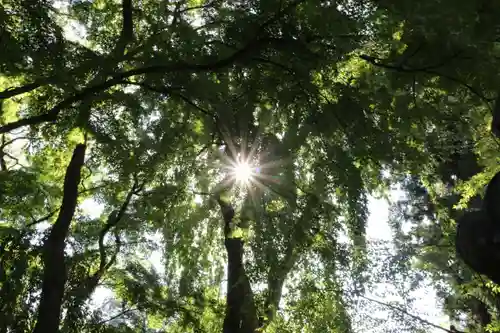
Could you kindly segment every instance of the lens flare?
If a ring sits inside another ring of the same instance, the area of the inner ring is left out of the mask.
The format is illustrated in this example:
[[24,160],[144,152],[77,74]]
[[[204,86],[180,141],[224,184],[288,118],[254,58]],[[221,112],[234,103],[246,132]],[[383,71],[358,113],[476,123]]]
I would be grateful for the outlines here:
[[235,165],[233,169],[234,176],[237,181],[241,183],[248,183],[252,178],[253,172],[252,168],[249,164],[244,162],[242,163],[240,162]]

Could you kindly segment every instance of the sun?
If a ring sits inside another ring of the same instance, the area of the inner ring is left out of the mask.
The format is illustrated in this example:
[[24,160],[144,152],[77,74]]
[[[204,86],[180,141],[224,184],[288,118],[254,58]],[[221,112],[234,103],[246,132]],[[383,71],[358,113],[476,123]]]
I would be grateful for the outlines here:
[[251,181],[253,176],[253,168],[246,162],[239,162],[234,165],[233,169],[233,173],[236,180],[237,181],[245,184]]

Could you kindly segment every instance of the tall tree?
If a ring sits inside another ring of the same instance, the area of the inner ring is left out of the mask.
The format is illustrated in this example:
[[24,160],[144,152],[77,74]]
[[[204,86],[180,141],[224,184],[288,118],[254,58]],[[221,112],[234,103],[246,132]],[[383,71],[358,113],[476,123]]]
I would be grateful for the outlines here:
[[[497,59],[492,20],[499,6],[486,3],[416,2],[377,2],[304,0],[200,1],[32,1],[4,0],[0,6],[0,25],[2,41],[0,88],[0,182],[1,259],[0,268],[0,328],[5,331],[66,332],[133,332],[159,330],[167,332],[254,332],[261,328],[269,332],[351,332],[357,328],[352,318],[356,299],[371,274],[366,239],[367,204],[369,195],[386,193],[392,185],[410,178],[416,192],[426,180],[422,206],[412,202],[415,209],[423,207],[428,218],[451,210],[437,205],[441,198],[437,180],[465,188],[467,179],[477,188],[493,169],[494,144],[478,134],[489,120],[484,102],[498,89],[495,71]],[[451,152],[443,143],[463,146],[482,145],[461,160],[462,150]],[[105,291],[112,296],[109,305],[95,305],[91,298]],[[228,177],[235,182],[224,198],[218,185]],[[151,269],[144,260],[153,252],[162,256]],[[443,223],[444,232],[452,232],[451,212]],[[476,171],[485,165],[483,176],[472,177]],[[460,265],[460,275],[472,274]]]

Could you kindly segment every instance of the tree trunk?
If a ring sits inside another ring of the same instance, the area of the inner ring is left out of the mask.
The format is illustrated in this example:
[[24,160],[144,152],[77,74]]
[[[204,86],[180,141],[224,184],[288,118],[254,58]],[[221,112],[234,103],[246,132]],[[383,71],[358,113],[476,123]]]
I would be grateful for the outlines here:
[[235,213],[233,208],[219,198],[218,202],[220,206],[224,220],[224,225],[225,245],[228,257],[228,262],[227,266],[228,274],[227,288],[226,309],[226,313],[223,326],[223,333],[254,333],[258,327],[258,322],[252,290],[242,262],[243,256],[243,240],[239,238],[235,238],[231,237],[231,224]]
[[81,169],[84,163],[86,145],[80,144],[75,147],[70,163],[67,168],[64,181],[63,198],[61,208],[57,219],[52,227],[49,235],[44,243],[43,250],[43,260],[44,268],[41,297],[38,309],[37,321],[33,333],[57,333],[59,329],[60,319],[61,307],[66,279],[66,271],[64,250],[65,246],[65,240],[76,208],[78,195],[78,188],[81,178]]

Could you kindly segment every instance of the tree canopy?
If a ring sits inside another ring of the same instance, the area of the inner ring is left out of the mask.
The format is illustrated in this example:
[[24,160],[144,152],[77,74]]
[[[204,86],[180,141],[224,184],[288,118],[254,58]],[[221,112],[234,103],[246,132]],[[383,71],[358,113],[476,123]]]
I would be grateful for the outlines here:
[[[479,204],[484,187],[498,170],[499,142],[489,130],[500,81],[496,71],[500,61],[499,4],[493,1],[450,1],[198,0],[107,0],[37,1],[3,0],[0,4],[0,256],[0,332],[70,333],[75,332],[218,332],[229,333],[280,332],[357,332],[500,331],[498,285],[472,271],[457,255],[454,246],[456,219]],[[376,242],[367,237],[368,202],[372,197],[389,198],[396,188],[405,195],[390,202],[391,243]],[[433,287],[453,327],[424,320],[412,306],[411,291]],[[380,284],[392,284],[403,301],[392,302],[370,298],[370,293]],[[370,316],[382,309],[392,312],[392,320],[381,322]]]

